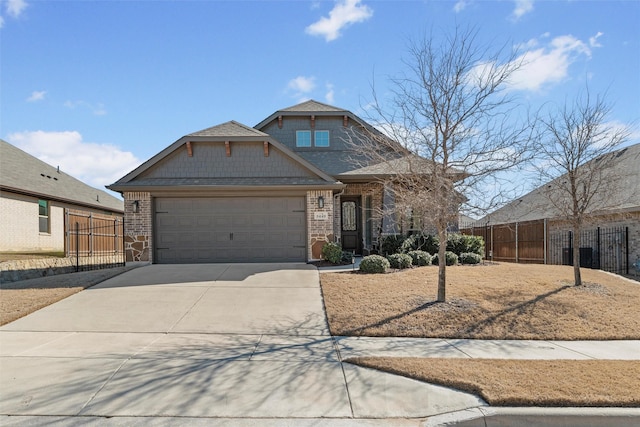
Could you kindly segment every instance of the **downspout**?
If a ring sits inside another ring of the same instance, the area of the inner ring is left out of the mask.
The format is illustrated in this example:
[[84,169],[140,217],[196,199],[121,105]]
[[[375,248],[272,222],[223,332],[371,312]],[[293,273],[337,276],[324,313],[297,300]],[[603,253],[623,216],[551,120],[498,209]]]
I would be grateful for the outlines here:
[[345,193],[346,189],[347,188],[343,188],[341,191],[333,196],[334,198],[333,208],[334,210],[333,214],[334,216],[334,243],[340,243],[339,238],[339,233],[340,227],[336,228],[335,220],[336,216],[336,212],[338,212],[336,209],[338,198]]

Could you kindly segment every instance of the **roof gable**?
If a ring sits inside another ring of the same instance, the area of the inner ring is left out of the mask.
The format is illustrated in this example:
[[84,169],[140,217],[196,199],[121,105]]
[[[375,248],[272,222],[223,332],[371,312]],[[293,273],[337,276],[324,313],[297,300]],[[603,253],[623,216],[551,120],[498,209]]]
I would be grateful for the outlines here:
[[266,179],[263,184],[282,182],[294,184],[337,184],[336,180],[263,132],[234,121],[230,121],[219,125],[186,135],[175,142],[109,187],[118,192],[137,184],[144,185],[171,185],[172,181],[176,185],[230,185],[251,182],[258,184],[260,179]]
[[347,112],[346,110],[333,106],[326,104],[313,100],[309,100],[302,103],[280,110],[282,112],[306,112],[304,113],[313,112],[338,112],[343,113]]
[[25,152],[7,142],[0,139],[0,186],[3,190],[17,192],[43,198],[59,200],[67,203],[116,212],[123,212],[123,202],[105,191],[94,188]]
[[264,138],[270,136],[265,133],[232,120],[228,122],[186,135],[188,136],[195,137],[223,137],[228,138],[251,137],[260,137]]

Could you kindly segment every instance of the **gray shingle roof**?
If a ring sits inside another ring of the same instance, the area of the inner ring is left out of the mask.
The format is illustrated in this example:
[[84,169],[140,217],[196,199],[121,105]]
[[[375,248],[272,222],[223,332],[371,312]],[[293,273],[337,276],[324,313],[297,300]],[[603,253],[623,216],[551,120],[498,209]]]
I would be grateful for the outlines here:
[[326,104],[314,100],[310,100],[278,111],[287,112],[303,112],[307,113],[312,112],[340,112],[344,113],[347,112],[346,110]]
[[[636,144],[617,151],[609,155],[616,156],[612,167],[603,172],[604,182],[609,182],[604,191],[594,196],[591,204],[592,208],[586,213],[602,213],[620,211],[631,211],[640,210],[640,144]],[[528,221],[542,219],[550,219],[559,217],[560,213],[550,202],[546,191],[548,187],[546,184],[511,202],[478,221],[478,223],[483,224],[489,221],[493,224]]]
[[265,133],[232,120],[228,122],[186,135],[188,136],[209,137],[227,137],[231,138],[242,137],[269,137]]
[[116,198],[104,191],[92,187],[19,149],[5,141],[0,139],[0,187],[5,191],[12,191],[49,199],[53,199],[94,208],[115,212],[123,212],[123,201]]
[[151,187],[184,186],[250,186],[261,187],[278,186],[301,185],[322,185],[324,186],[333,184],[322,179],[310,177],[260,177],[256,178],[252,177],[227,177],[223,178],[152,178],[140,179],[127,183],[121,184],[120,187]]

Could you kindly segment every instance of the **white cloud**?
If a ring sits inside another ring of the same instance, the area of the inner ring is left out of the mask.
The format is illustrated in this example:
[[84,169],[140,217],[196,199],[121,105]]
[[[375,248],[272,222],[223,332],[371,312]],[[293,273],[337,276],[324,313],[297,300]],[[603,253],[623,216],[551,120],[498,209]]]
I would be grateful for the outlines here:
[[8,134],[7,141],[28,153],[53,166],[59,166],[62,171],[96,188],[104,189],[104,186],[113,183],[136,167],[142,162],[131,153],[111,144],[86,142],[78,131],[26,131]]
[[511,16],[514,21],[519,20],[523,16],[533,10],[533,6],[534,0],[515,0],[515,7],[513,11]]
[[[25,0],[5,0],[4,2],[0,0],[0,5],[4,4],[4,8],[7,15],[13,18],[18,18],[26,8],[28,5]],[[0,17],[0,28],[2,28],[4,24],[5,20],[1,15]]]
[[[512,89],[521,90],[538,91],[550,84],[561,82],[569,76],[569,67],[581,57],[591,58],[591,49],[586,43],[570,35],[554,37],[546,45],[527,51],[516,60],[523,62],[523,66],[515,72],[509,82]],[[539,46],[538,40],[532,40],[523,45],[534,47]]]
[[27,98],[27,102],[33,102],[40,101],[44,99],[47,92],[45,91],[33,91],[29,97]]
[[326,94],[325,95],[325,99],[329,104],[333,104],[335,101],[335,93],[333,84],[328,83],[326,86],[327,90]]
[[466,0],[458,0],[455,4],[453,9],[454,11],[454,12],[458,13],[462,11],[467,7],[468,3],[468,1]]
[[298,76],[288,82],[287,88],[288,92],[293,93],[292,97],[296,98],[299,102],[303,102],[310,99],[309,94],[316,88],[315,77]]
[[11,17],[15,18],[19,17],[22,12],[26,9],[27,5],[26,0],[6,0],[6,8],[7,12]]
[[365,21],[373,15],[373,10],[367,6],[360,4],[361,0],[337,0],[335,6],[329,13],[329,17],[323,17],[319,20],[306,28],[306,33],[313,35],[323,36],[327,42],[332,41],[340,37],[342,29],[352,24]]
[[601,32],[597,32],[597,34],[589,38],[589,45],[592,47],[602,47],[602,45],[598,42],[598,38],[605,34]]
[[89,110],[95,115],[99,116],[106,115],[107,111],[102,103],[92,104],[88,102],[82,100],[72,101],[69,100],[64,103],[65,107],[72,109],[80,108],[84,108]]

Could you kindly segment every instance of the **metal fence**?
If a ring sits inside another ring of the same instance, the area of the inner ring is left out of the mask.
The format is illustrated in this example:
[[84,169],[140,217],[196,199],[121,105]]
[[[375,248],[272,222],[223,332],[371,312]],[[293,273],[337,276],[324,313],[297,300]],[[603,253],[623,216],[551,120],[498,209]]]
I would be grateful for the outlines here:
[[[581,234],[579,253],[581,267],[599,269],[618,274],[629,274],[629,237],[628,227],[621,227],[599,228],[583,230]],[[550,245],[549,256],[551,264],[573,265],[573,233],[569,231],[557,231],[550,234]]]
[[67,209],[65,213],[65,239],[66,257],[72,258],[76,271],[85,271],[116,267],[125,265],[124,238],[124,225],[123,218]]

